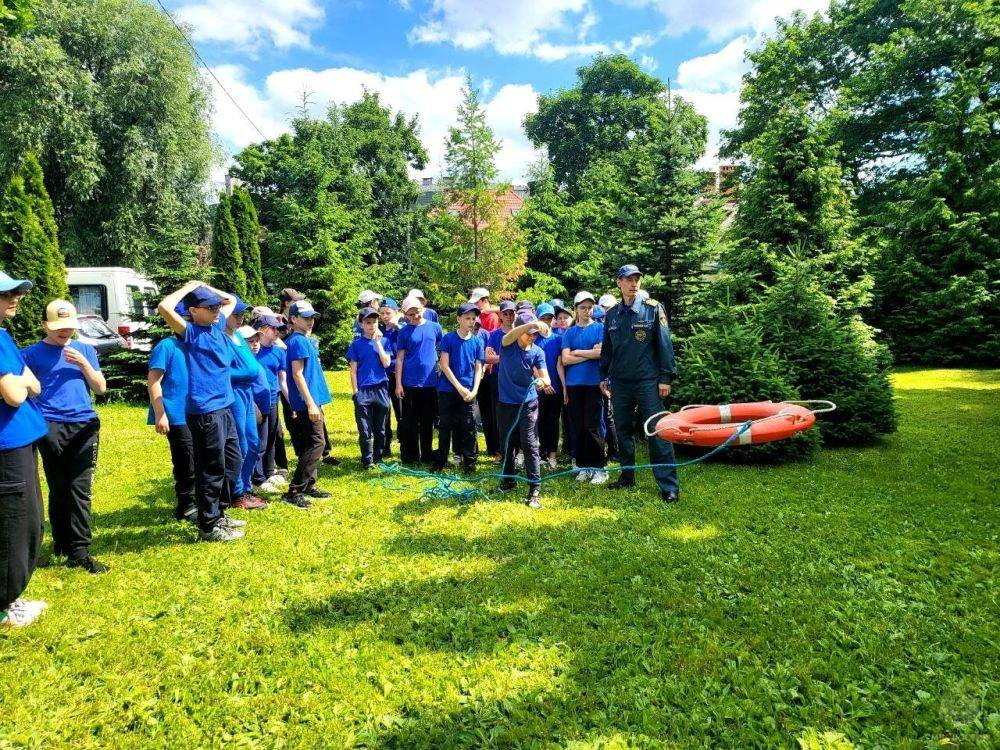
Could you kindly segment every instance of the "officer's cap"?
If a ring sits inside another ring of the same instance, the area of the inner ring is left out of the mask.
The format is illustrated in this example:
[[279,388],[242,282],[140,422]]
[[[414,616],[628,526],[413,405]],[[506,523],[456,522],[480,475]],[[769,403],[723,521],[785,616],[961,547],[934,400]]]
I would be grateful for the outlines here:
[[636,265],[632,264],[626,264],[619,268],[617,275],[618,279],[626,278],[635,275],[643,275]]

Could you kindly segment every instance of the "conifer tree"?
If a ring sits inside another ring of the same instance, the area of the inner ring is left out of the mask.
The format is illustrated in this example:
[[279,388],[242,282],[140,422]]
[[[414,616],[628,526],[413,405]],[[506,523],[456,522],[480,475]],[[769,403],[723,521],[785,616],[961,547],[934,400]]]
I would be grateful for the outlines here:
[[263,280],[259,240],[260,228],[257,213],[248,191],[241,187],[235,187],[230,200],[230,209],[237,236],[242,259],[242,265],[246,280],[246,300],[253,304],[264,304],[267,297]]
[[223,192],[220,196],[213,225],[211,250],[212,272],[211,282],[216,288],[233,293],[242,298],[246,297],[247,283],[236,228],[232,217],[230,196]]

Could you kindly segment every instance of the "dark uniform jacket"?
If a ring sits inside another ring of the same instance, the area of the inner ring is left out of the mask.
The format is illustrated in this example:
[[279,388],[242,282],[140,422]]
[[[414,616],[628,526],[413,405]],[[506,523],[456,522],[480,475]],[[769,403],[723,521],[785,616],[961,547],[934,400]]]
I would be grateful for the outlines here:
[[644,301],[637,296],[631,306],[625,306],[624,302],[619,303],[608,312],[604,322],[604,333],[600,363],[601,379],[622,382],[656,379],[659,384],[671,384],[676,376],[675,360],[666,315],[663,306],[651,299]]

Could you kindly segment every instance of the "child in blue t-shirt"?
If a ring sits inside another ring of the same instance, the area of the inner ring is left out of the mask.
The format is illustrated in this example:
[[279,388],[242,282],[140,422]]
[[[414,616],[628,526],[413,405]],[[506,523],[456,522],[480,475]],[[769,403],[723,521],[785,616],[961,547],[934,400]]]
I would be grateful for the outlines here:
[[498,376],[499,388],[498,419],[501,440],[505,450],[501,490],[508,490],[516,487],[514,457],[515,449],[523,449],[529,490],[526,502],[532,508],[540,508],[540,461],[537,424],[538,418],[538,390],[551,386],[543,351],[534,343],[538,334],[547,335],[550,331],[546,324],[538,320],[532,312],[526,311],[517,316],[515,327],[502,337]]
[[602,429],[603,402],[600,387],[599,364],[604,331],[603,325],[593,320],[591,316],[597,300],[589,292],[581,291],[574,298],[575,323],[563,336],[562,360],[565,372],[571,428],[575,436],[574,440],[576,464],[581,470],[577,475],[577,481],[589,481],[594,484],[602,484],[608,481]]
[[295,301],[289,308],[289,320],[292,332],[285,341],[286,346],[290,416],[289,429],[298,460],[285,500],[298,507],[309,507],[306,497],[327,498],[331,495],[317,486],[318,466],[325,448],[325,429],[323,407],[332,400],[319,359],[318,347],[310,337],[317,314],[309,300]]
[[76,308],[68,301],[57,299],[48,304],[44,324],[45,338],[23,350],[25,361],[41,382],[42,389],[37,401],[47,424],[47,434],[39,445],[49,490],[49,516],[56,556],[67,556],[67,567],[79,567],[93,574],[105,573],[109,568],[90,555],[92,488],[99,443],[100,421],[92,403],[91,391],[99,396],[105,394],[106,384],[94,347],[72,339],[79,326]]
[[283,342],[279,347],[280,335],[286,324],[274,314],[266,313],[255,318],[253,325],[258,332],[256,343],[248,341],[265,373],[269,390],[269,408],[260,425],[261,455],[255,468],[252,480],[262,492],[279,493],[287,488],[287,481],[278,469],[288,469],[283,461],[284,451],[284,437],[279,406],[282,395],[287,400],[288,395],[287,376],[287,355]]
[[439,324],[426,319],[423,314],[424,307],[420,300],[414,297],[409,297],[400,305],[409,323],[401,331],[397,339],[397,361],[396,365],[397,383],[396,392],[402,403],[402,420],[400,424],[400,449],[401,459],[404,464],[426,463],[434,464],[433,437],[434,425],[438,415],[437,404],[437,354],[442,338],[442,331]]
[[150,402],[147,423],[154,426],[158,434],[166,435],[170,452],[176,501],[175,518],[197,523],[197,507],[195,495],[195,474],[192,436],[186,420],[185,406],[188,394],[188,371],[181,337],[174,333],[159,341],[151,350],[148,368],[147,387]]
[[564,372],[561,360],[563,334],[552,327],[556,312],[550,303],[543,303],[538,306],[536,313],[539,319],[551,327],[548,335],[538,337],[537,343],[545,355],[546,367],[550,375],[551,385],[543,389],[539,396],[539,440],[542,459],[551,470],[556,470],[560,428],[560,418],[564,403],[565,394],[563,384]]
[[395,370],[398,335],[405,324],[399,311],[398,304],[392,298],[384,298],[379,308],[379,316],[380,320],[379,329],[383,335],[383,347],[390,356],[390,363],[386,370],[388,382],[388,390],[391,407],[391,413],[386,418],[385,444],[383,457],[388,457],[392,455],[391,445],[393,437],[392,422],[392,415],[394,413],[398,430],[401,413],[401,401],[396,395],[396,379]]
[[[33,574],[41,548],[43,525],[42,501],[37,466],[37,442],[47,434],[46,422],[33,398],[39,395],[41,386],[7,331],[0,328],[0,482],[4,487],[0,511],[0,629],[27,626],[36,620],[48,606],[45,602],[23,600],[21,596]],[[32,281],[13,279],[0,270],[0,322],[16,314],[19,301],[32,287]]]
[[242,464],[237,428],[231,409],[234,398],[230,374],[234,353],[226,334],[226,320],[236,306],[236,298],[198,281],[191,281],[160,301],[158,312],[173,332],[183,338],[183,348],[189,376],[189,385],[185,407],[186,421],[191,432],[195,466],[195,486],[198,509],[199,538],[203,541],[229,542],[243,538],[245,522],[225,516],[224,507],[231,503]]
[[345,354],[350,364],[350,379],[363,468],[369,470],[384,457],[385,445],[385,430],[390,407],[386,369],[390,362],[390,356],[384,346],[384,337],[378,326],[379,312],[371,307],[360,310],[357,320],[361,328],[361,335],[355,337]]
[[463,469],[468,473],[475,469],[477,450],[474,408],[481,383],[485,354],[483,339],[475,333],[475,326],[479,311],[475,304],[463,303],[457,310],[457,329],[443,336],[440,349],[440,364],[441,376],[438,380],[439,413],[440,417],[438,452],[432,471],[442,471],[447,464],[450,450],[453,444],[457,455],[461,457]]

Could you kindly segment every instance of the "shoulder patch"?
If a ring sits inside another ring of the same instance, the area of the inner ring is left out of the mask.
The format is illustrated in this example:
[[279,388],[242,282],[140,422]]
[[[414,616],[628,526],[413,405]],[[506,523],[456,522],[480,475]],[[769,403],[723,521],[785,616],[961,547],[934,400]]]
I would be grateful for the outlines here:
[[653,307],[657,307],[660,303],[654,299],[650,298],[649,298],[645,300],[645,304],[650,306]]

